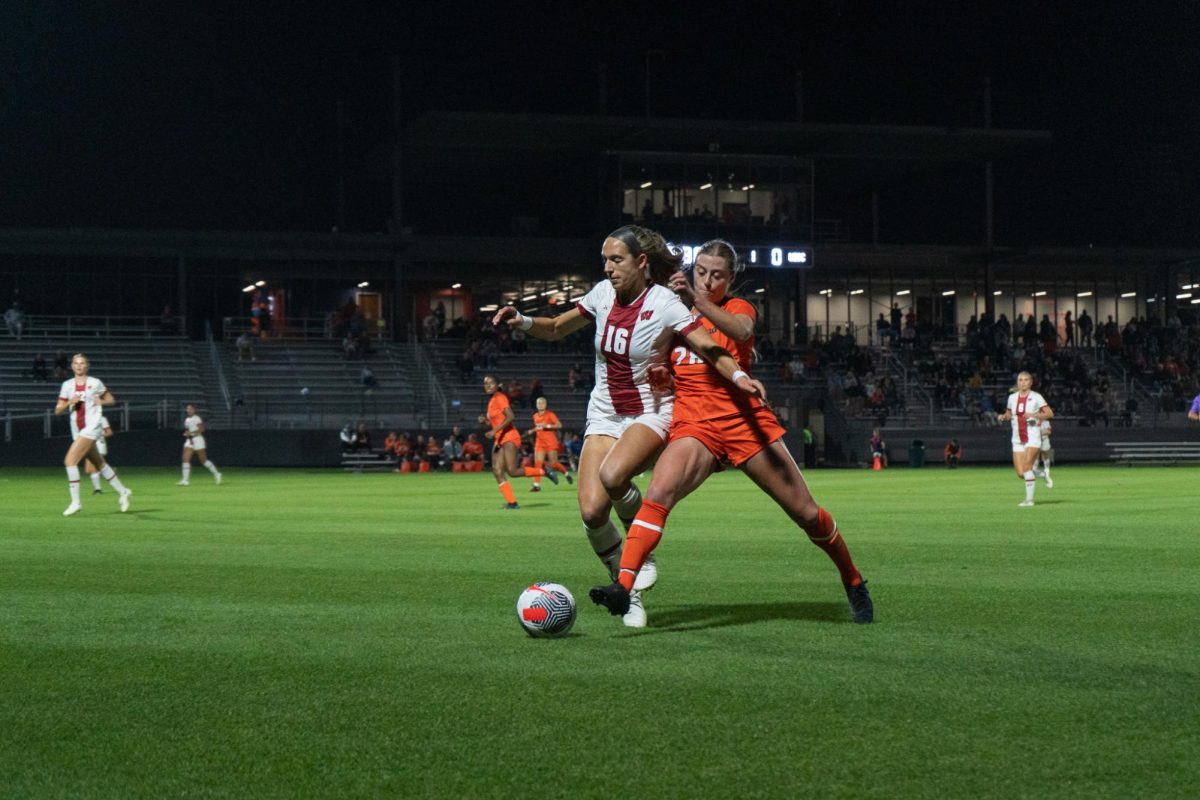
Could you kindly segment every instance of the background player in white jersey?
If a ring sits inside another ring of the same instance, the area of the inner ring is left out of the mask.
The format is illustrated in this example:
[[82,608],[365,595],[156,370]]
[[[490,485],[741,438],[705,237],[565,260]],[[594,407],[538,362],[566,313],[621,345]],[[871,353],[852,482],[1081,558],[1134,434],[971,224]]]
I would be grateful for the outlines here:
[[[554,318],[524,316],[510,305],[498,310],[492,322],[524,330],[541,339],[558,340],[595,321],[596,378],[589,402],[585,443],[578,465],[580,514],[591,545],[615,581],[621,558],[622,536],[611,521],[610,512],[614,507],[627,530],[641,505],[641,493],[631,479],[648,466],[664,444],[671,423],[672,397],[652,391],[648,378],[651,365],[665,363],[667,352],[677,336],[744,392],[757,393],[756,386],[727,351],[718,346],[666,284],[682,262],[682,255],[655,232],[632,224],[618,229],[605,238],[602,249],[605,277],[570,310]],[[637,578],[625,624],[635,628],[646,625],[640,594],[652,586],[656,577],[656,566],[648,561]]]
[[131,491],[124,486],[96,448],[96,443],[103,435],[102,408],[113,404],[116,400],[100,380],[88,375],[90,364],[85,354],[75,354],[70,365],[75,376],[62,383],[54,411],[55,416],[69,413],[73,441],[63,462],[67,473],[71,503],[62,515],[70,516],[81,510],[79,462],[85,458],[95,466],[117,493],[121,513],[128,510]]
[[1017,385],[1008,398],[1006,411],[999,417],[1000,421],[1012,421],[1013,466],[1018,476],[1025,480],[1026,498],[1019,506],[1024,507],[1034,506],[1033,498],[1036,478],[1033,468],[1041,449],[1041,422],[1053,418],[1053,411],[1039,393],[1032,390],[1033,378],[1029,372],[1023,371],[1018,375]]
[[194,454],[198,457],[203,466],[211,472],[217,485],[221,483],[222,477],[215,464],[208,459],[206,450],[205,427],[202,419],[197,415],[195,406],[190,404],[186,406],[186,416],[184,422],[184,442],[182,456],[182,477],[177,485],[188,486],[190,482],[191,465]]
[[[102,415],[100,421],[102,435],[96,441],[96,449],[106,461],[108,453],[107,439],[112,436],[113,431],[109,422],[106,417]],[[103,494],[101,486],[101,477],[99,471],[91,461],[85,460],[84,465],[93,486],[93,495]]]
[[1044,477],[1047,488],[1053,488],[1053,481],[1049,471],[1054,458],[1054,453],[1051,438],[1052,429],[1049,420],[1044,420],[1039,424],[1041,440],[1039,455],[1039,467],[1034,471],[1037,476]]

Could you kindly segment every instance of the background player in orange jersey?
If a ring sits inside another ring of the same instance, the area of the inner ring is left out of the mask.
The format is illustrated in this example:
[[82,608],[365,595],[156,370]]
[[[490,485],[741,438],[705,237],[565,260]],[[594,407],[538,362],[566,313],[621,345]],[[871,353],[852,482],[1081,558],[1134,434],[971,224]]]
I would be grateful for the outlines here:
[[[490,397],[485,415],[480,415],[479,422],[493,426],[483,435],[493,441],[492,470],[506,503],[506,509],[519,509],[515,495],[507,477],[540,477],[547,474],[543,469],[536,467],[521,467],[520,462],[521,437],[514,423],[515,419],[508,396],[500,389],[500,384],[494,376],[486,375],[483,382],[485,391]],[[549,473],[549,479],[557,484],[557,476],[552,469]]]
[[[591,589],[592,601],[606,606],[614,616],[626,614],[630,593],[642,564],[658,543],[671,508],[727,463],[738,467],[766,492],[838,567],[855,623],[873,622],[873,605],[866,587],[831,516],[813,498],[796,463],[782,440],[784,431],[769,408],[757,397],[741,392],[701,360],[682,342],[677,342],[671,358],[675,390],[675,413],[667,446],[659,458],[641,508],[628,534],[616,583]],[[693,287],[681,271],[672,276],[671,286],[717,343],[736,356],[740,369],[747,370],[752,359],[756,313],[753,304],[728,295],[729,287],[740,267],[733,247],[720,239],[703,244],[695,258]]]
[[[559,460],[560,445],[557,432],[562,429],[562,425],[554,412],[548,409],[548,402],[544,396],[539,396],[535,403],[536,411],[532,416],[534,425],[527,432],[534,440],[534,465],[548,472],[552,470],[564,473],[569,484],[574,480]],[[540,491],[540,477],[534,477],[532,491]]]

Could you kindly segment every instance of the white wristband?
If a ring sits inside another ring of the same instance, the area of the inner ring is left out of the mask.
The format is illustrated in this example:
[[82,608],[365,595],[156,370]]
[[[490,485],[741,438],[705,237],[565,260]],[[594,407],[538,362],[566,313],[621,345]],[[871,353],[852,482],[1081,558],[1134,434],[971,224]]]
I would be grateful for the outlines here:
[[736,383],[740,377],[744,377],[749,378],[749,376],[744,370],[739,369],[734,372],[730,378],[731,382]]
[[532,317],[528,317],[518,312],[517,315],[518,322],[517,327],[524,331],[530,330],[534,321]]

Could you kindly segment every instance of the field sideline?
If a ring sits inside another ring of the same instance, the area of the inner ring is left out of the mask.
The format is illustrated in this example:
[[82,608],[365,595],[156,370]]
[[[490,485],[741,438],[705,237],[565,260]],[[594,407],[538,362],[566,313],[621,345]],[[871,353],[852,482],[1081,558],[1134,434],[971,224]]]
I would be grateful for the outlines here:
[[[938,797],[1194,798],[1200,771],[1200,635],[1191,616],[1199,605],[1200,543],[1194,468],[1064,467],[1055,470],[1055,489],[1038,486],[1035,509],[1018,509],[1024,486],[1008,468],[812,472],[809,485],[837,519],[876,602],[876,625],[853,625],[834,566],[741,474],[720,474],[673,513],[659,553],[660,583],[647,599],[650,628],[631,632],[586,599],[587,588],[605,579],[580,530],[572,487],[514,482],[522,510],[506,512],[491,475],[353,475],[330,471],[227,469],[220,487],[200,468],[185,489],[174,470],[126,469],[120,475],[135,492],[130,514],[118,514],[113,492],[94,498],[85,479],[84,511],[64,520],[68,498],[62,469],[0,470],[0,797],[449,797],[457,798]],[[558,580],[575,592],[580,617],[567,640],[532,640],[520,631],[513,612],[517,594],[532,580]]]

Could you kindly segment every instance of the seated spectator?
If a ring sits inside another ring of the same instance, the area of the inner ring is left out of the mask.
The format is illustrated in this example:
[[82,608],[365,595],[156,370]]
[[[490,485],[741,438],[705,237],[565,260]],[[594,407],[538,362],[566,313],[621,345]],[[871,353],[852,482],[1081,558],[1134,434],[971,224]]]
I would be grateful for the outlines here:
[[245,331],[237,338],[236,343],[238,350],[238,361],[242,362],[247,360],[256,361],[256,357],[254,347],[254,338],[249,331]]
[[482,463],[484,455],[484,448],[483,444],[476,433],[471,433],[463,444],[463,461],[478,461]]
[[526,407],[526,398],[524,386],[515,378],[507,382],[506,389],[506,393],[512,406],[522,408]]
[[357,440],[354,427],[351,423],[347,423],[340,431],[339,436],[342,446],[343,451],[353,451]]
[[410,460],[412,456],[412,447],[410,437],[406,434],[402,434],[397,437],[392,447],[392,455],[397,465],[396,471],[399,472],[399,464]]
[[962,450],[957,438],[951,438],[944,448],[944,461],[948,468],[956,468],[961,460]]
[[378,381],[372,370],[368,366],[364,364],[360,371],[360,382],[366,392],[371,392],[378,387]]
[[70,358],[64,351],[60,350],[56,354],[54,362],[54,375],[56,381],[65,381],[71,376],[70,367]]
[[423,456],[424,460],[430,465],[430,469],[442,469],[446,462],[444,458],[444,454],[443,449],[436,436],[430,435],[427,439]]
[[356,429],[355,434],[354,449],[362,451],[371,451],[371,436],[365,423],[359,423]]
[[384,450],[386,455],[390,456],[394,455],[395,447],[400,438],[395,430],[389,432],[384,441]]
[[44,382],[49,380],[49,373],[47,363],[42,353],[38,351],[33,359],[31,376],[34,380],[38,380]]
[[25,315],[22,309],[19,301],[14,301],[11,307],[4,313],[4,320],[10,335],[21,341],[25,320]]
[[463,444],[460,437],[456,434],[452,432],[445,440],[442,445],[443,455],[444,459],[448,462],[458,462],[463,460]]

